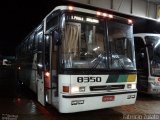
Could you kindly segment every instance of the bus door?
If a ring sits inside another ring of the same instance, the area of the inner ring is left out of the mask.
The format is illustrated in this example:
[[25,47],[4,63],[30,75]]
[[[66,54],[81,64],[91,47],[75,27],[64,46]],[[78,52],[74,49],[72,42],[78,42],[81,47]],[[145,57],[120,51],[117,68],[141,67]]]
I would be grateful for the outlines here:
[[44,76],[43,78],[44,74],[44,73],[42,69],[44,69],[40,67],[42,64],[42,53],[38,53],[37,58],[38,62],[37,75],[37,93],[38,101],[43,105],[45,105],[44,92]]
[[43,58],[43,51],[42,53],[43,49],[43,33],[40,34],[39,33],[37,37],[38,41],[38,46],[37,61],[37,97],[39,102],[43,105],[45,105],[45,96],[44,81],[44,73]]
[[148,88],[148,62],[146,48],[145,44],[142,38],[140,37],[134,37],[135,47],[136,59],[137,73],[138,71],[137,78],[137,87],[139,91],[143,92],[147,92]]
[[[55,103],[55,106],[58,102],[58,46],[54,44],[56,44],[56,43],[52,41],[57,41],[55,40],[56,38],[53,34],[52,39],[50,43],[51,43],[50,50],[51,48],[51,53],[50,51],[51,55],[51,62],[50,60],[51,67],[51,71],[50,69],[51,73],[51,88],[52,92],[51,90],[52,96],[52,101],[54,105]],[[54,32],[57,30],[52,31]]]

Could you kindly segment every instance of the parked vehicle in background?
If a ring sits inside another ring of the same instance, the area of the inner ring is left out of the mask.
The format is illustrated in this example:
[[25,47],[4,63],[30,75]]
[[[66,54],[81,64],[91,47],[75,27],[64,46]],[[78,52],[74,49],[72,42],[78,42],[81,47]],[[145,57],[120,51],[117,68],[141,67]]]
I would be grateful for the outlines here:
[[160,34],[138,33],[140,34],[134,34],[135,51],[136,55],[137,73],[137,85],[138,91],[143,92],[154,95],[159,96],[160,96]]
[[7,60],[8,59],[3,59],[2,64],[4,66],[11,66],[11,61]]

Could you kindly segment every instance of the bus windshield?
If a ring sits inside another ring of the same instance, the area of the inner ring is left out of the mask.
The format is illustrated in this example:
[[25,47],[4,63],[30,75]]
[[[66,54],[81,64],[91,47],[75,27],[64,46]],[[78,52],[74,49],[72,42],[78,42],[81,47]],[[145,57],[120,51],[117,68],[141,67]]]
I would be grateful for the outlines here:
[[[66,19],[64,30],[64,35],[62,42],[62,63],[65,69],[66,68],[84,68],[105,69],[135,69],[135,67],[133,61],[133,48],[132,44],[131,39],[133,36],[129,33],[133,33],[130,25],[114,22],[108,22],[108,28],[106,26],[105,28],[107,20],[97,18],[95,17],[76,15],[66,15],[65,19]],[[108,29],[108,36],[106,35],[107,33],[107,29]],[[112,34],[113,32],[114,30],[114,34]]]
[[151,69],[151,74],[154,75],[160,75],[160,36],[146,36],[145,38],[147,46],[148,46],[148,51],[151,64],[150,62],[151,67],[150,65]]

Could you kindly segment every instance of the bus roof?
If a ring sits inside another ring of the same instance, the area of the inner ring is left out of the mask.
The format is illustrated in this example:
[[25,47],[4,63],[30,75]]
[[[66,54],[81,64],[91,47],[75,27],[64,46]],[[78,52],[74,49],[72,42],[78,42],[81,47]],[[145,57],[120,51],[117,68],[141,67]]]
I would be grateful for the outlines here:
[[81,11],[83,12],[92,14],[94,10],[95,13],[96,12],[100,12],[109,14],[113,14],[115,16],[125,19],[130,19],[131,17],[122,13],[109,9],[106,9],[102,8],[87,4],[83,4],[78,2],[75,2],[67,0],[68,1],[64,0],[59,0],[61,1],[56,1],[55,4],[54,8],[44,19],[44,20],[49,16],[55,11],[59,9],[60,10],[67,10],[68,8],[68,6],[73,6],[75,8],[74,11]]
[[98,7],[96,6],[94,6],[90,4],[84,4],[76,1],[75,3],[75,1],[67,0],[57,0],[59,1],[54,1],[53,5],[54,4],[53,8],[55,8],[57,6],[64,6],[62,5],[69,6],[73,6],[77,7],[84,8],[91,10],[98,11],[104,11],[108,13],[109,14],[113,14],[117,16],[121,16],[122,17],[131,19],[136,18],[145,19],[153,21],[158,21],[155,19],[142,16],[138,16],[131,14],[133,15],[129,14],[120,12],[112,9],[108,9],[107,7],[107,9]]
[[160,38],[160,34],[152,33],[138,33],[133,35],[135,36],[133,37],[143,37],[144,38],[146,36],[159,36]]

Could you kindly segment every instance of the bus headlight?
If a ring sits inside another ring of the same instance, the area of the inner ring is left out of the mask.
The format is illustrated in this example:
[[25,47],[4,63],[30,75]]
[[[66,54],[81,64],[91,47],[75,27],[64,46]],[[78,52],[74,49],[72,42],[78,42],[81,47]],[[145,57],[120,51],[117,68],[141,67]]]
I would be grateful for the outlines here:
[[136,89],[136,84],[127,84],[127,88],[130,89]]
[[82,87],[75,86],[71,87],[71,93],[72,93],[85,92],[85,87]]

